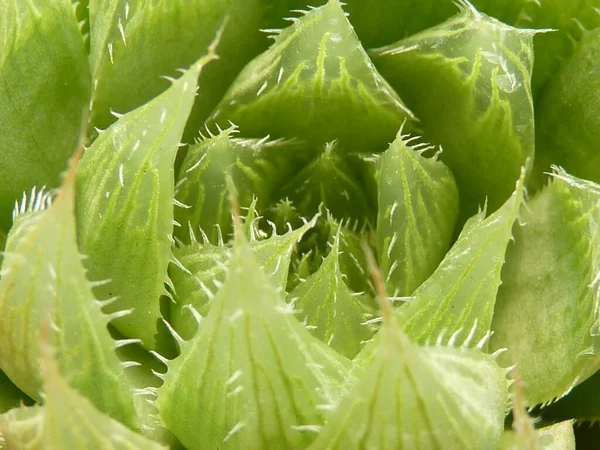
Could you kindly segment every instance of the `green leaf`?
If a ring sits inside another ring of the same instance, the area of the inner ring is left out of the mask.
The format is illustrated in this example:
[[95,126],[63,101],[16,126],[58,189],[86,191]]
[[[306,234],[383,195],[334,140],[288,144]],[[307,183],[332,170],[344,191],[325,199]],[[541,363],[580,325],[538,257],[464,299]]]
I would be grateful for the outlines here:
[[349,368],[349,362],[312,336],[296,319],[292,310],[269,279],[242,234],[238,232],[225,282],[214,298],[208,316],[200,321],[198,331],[191,341],[181,341],[181,356],[167,363],[169,369],[158,392],[157,404],[163,421],[188,449],[213,448],[225,449],[254,448],[304,448],[315,436],[315,432],[324,421],[326,405],[333,403],[340,394],[343,378]]
[[[171,313],[171,323],[176,332],[185,339],[190,340],[197,329],[196,312],[201,316],[206,316],[211,308],[212,300],[224,281],[231,255],[231,247],[223,245],[217,246],[209,244],[206,240],[202,243],[194,240],[191,245],[175,248],[176,259],[182,264],[171,272],[171,278],[176,294],[176,300]],[[288,275],[292,254],[296,244],[302,237],[315,223],[316,218],[297,229],[278,236],[274,230],[272,237],[260,239],[256,236],[251,236],[250,246],[261,270],[270,276],[272,284],[284,292],[287,283]]]
[[352,161],[346,154],[346,149],[335,140],[326,144],[313,160],[293,176],[281,187],[280,194],[281,198],[288,198],[301,216],[310,217],[317,213],[322,205],[337,219],[342,220],[349,219],[356,222],[374,221],[375,214],[374,207],[370,201],[358,173],[353,166]]
[[9,411],[9,410],[18,406],[27,400],[28,404],[30,401],[24,393],[8,378],[4,372],[0,371],[0,414]]
[[391,45],[372,52],[375,64],[418,117],[426,139],[442,146],[444,150],[440,158],[453,171],[461,196],[461,216],[463,220],[476,212],[486,200],[491,213],[501,206],[510,195],[523,165],[534,156],[534,129],[533,106],[530,83],[533,60],[533,31],[516,29],[478,12],[468,2],[460,1],[461,14],[438,26]]
[[[573,425],[572,421],[565,421],[559,423],[538,429],[535,432],[541,450],[575,450],[575,437],[573,431]],[[531,447],[523,447],[518,445],[515,434],[512,430],[504,432],[500,441],[500,450],[532,450]]]
[[551,164],[559,165],[572,174],[579,177],[600,182],[600,154],[597,150],[598,134],[600,122],[597,112],[600,102],[596,96],[589,94],[600,89],[600,28],[585,34],[579,46],[571,58],[563,65],[562,69],[549,83],[536,110],[539,120],[537,140],[536,175],[541,177],[543,172],[548,171]]
[[332,413],[310,450],[325,449],[341,449],[346,450],[372,448],[474,449],[496,448],[503,427],[508,385],[505,373],[490,356],[473,349],[442,347],[419,347],[409,341],[394,322],[386,323],[385,318],[375,357]]
[[207,236],[210,242],[217,244],[220,235],[227,242],[233,230],[225,175],[230,175],[240,195],[238,200],[241,207],[249,207],[255,196],[258,200],[256,206],[260,211],[273,202],[275,194],[284,182],[306,163],[309,156],[304,147],[297,142],[280,140],[272,141],[265,139],[241,139],[232,137],[237,130],[232,126],[216,135],[205,139],[201,142],[190,147],[181,167],[175,197],[184,206],[175,209],[175,219],[181,226],[176,229],[175,236],[184,243],[190,244],[190,230],[196,234],[200,228]]
[[466,339],[475,342],[485,338],[490,332],[499,285],[501,285],[501,273],[508,245],[512,238],[512,230],[519,213],[523,198],[523,179],[518,182],[515,192],[499,210],[485,218],[485,212],[481,212],[467,221],[458,239],[431,277],[418,288],[408,303],[398,309],[398,318],[408,336],[417,343],[431,342],[439,339],[443,342],[449,340],[462,342]]
[[20,407],[0,416],[0,431],[10,449],[100,449],[113,450],[140,449],[157,450],[166,448],[135,433],[113,418],[97,409],[88,399],[83,396],[64,379],[52,358],[44,358],[44,397],[43,406],[38,405],[28,408]]
[[300,312],[299,316],[306,324],[312,335],[318,338],[341,354],[351,359],[360,351],[362,344],[372,337],[374,330],[366,323],[372,316],[365,294],[352,292],[344,280],[340,265],[342,226],[337,226],[329,254],[323,261],[319,269],[304,282],[298,285],[288,296],[288,302]]
[[600,232],[598,226],[600,222],[600,186],[591,182],[575,178],[557,169],[551,184],[532,199],[521,212],[521,220],[525,225],[515,228],[515,244],[508,249],[507,260],[502,276],[503,284],[498,294],[493,324],[494,335],[489,343],[493,349],[508,348],[508,352],[502,355],[500,361],[505,364],[517,363],[528,405],[551,401],[567,392],[576,384],[586,379],[598,369],[598,308],[598,285],[600,269]]
[[66,167],[66,162],[76,147],[90,93],[90,75],[82,38],[70,0],[17,0],[0,2],[0,147],[0,229],[7,230],[10,224],[12,209],[16,199],[35,185],[57,186],[60,180],[59,175]]
[[377,230],[377,247],[381,269],[386,280],[387,289],[395,296],[405,297],[413,293],[417,287],[432,274],[450,247],[457,218],[459,205],[458,190],[452,174],[446,166],[437,159],[437,154],[427,159],[422,153],[433,148],[423,144],[409,144],[413,138],[400,134],[378,161],[378,180],[379,188]]
[[111,110],[126,113],[144,104],[167,89],[170,83],[163,77],[175,77],[179,68],[188,67],[201,57],[219,29],[224,26],[218,51],[220,59],[203,71],[200,84],[210,88],[201,90],[194,109],[191,113],[188,138],[195,136],[203,121],[221,98],[229,85],[243,66],[264,48],[264,40],[259,31],[262,7],[260,0],[153,0],[90,0],[91,42],[90,62],[94,84],[92,118],[95,126],[105,128],[115,120],[110,115]]
[[107,310],[111,312],[133,309],[132,313],[112,323],[124,336],[142,339],[145,348],[153,348],[157,321],[160,317],[159,298],[166,293],[164,283],[168,281],[167,272],[169,261],[173,258],[170,239],[173,227],[174,171],[173,165],[178,145],[195,96],[198,76],[203,66],[215,56],[211,47],[208,55],[197,62],[164,93],[147,104],[121,117],[119,121],[102,133],[83,156],[77,178],[77,204],[78,234],[82,252],[87,255],[86,265],[93,280],[111,280],[94,291],[100,300],[117,297]]
[[84,395],[100,410],[134,428],[137,423],[131,389],[124,376],[124,369],[114,351],[121,343],[113,340],[106,328],[111,317],[102,312],[102,304],[95,300],[92,291],[93,284],[87,280],[81,256],[77,247],[74,208],[74,165],[51,206],[51,197],[43,191],[36,193],[34,189],[15,211],[15,224],[9,234],[0,284],[0,367],[17,386],[33,399],[40,401],[42,381],[39,365],[42,322],[49,314],[53,323],[51,340],[57,351],[57,360],[63,373],[68,375],[73,386]]
[[566,396],[544,408],[541,412],[544,419],[551,421],[575,419],[581,423],[589,422],[594,423],[600,422],[600,398],[597,394],[600,388],[600,372],[596,372],[595,374],[577,386]]
[[225,128],[230,120],[239,125],[244,135],[260,138],[268,134],[274,137],[298,137],[320,145],[338,138],[342,147],[350,152],[359,151],[373,152],[380,150],[391,140],[404,120],[411,115],[384,79],[377,73],[349,23],[338,0],[330,0],[325,6],[311,10],[299,18],[291,18],[293,25],[281,31],[275,29],[274,44],[244,68],[210,118]]

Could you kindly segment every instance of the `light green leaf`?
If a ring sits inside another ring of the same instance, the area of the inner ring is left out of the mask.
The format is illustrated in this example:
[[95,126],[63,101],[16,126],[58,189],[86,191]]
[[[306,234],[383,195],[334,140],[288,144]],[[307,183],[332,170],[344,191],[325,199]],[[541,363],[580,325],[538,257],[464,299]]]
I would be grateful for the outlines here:
[[380,151],[393,137],[404,120],[412,116],[394,92],[374,68],[353,30],[338,0],[330,0],[325,6],[311,10],[299,18],[292,18],[293,25],[281,31],[275,30],[274,44],[244,68],[210,118],[225,128],[230,120],[237,124],[244,135],[261,138],[269,133],[273,137],[298,137],[320,145],[338,138],[345,151]]
[[381,267],[388,291],[394,296],[408,296],[432,274],[450,247],[458,212],[458,191],[452,174],[444,164],[437,160],[437,154],[432,158],[425,158],[422,153],[433,148],[423,144],[410,144],[412,138],[400,132],[396,139],[378,161],[378,175],[379,189],[377,231],[377,248]]
[[51,207],[50,196],[43,192],[33,193],[16,209],[15,224],[9,234],[0,283],[0,367],[21,390],[38,402],[41,398],[42,379],[40,369],[41,324],[49,314],[52,319],[51,341],[57,350],[57,360],[62,371],[70,377],[71,384],[84,395],[100,410],[133,427],[137,425],[131,389],[124,376],[124,369],[114,352],[119,343],[111,338],[107,328],[110,318],[101,311],[102,304],[95,300],[92,291],[93,284],[88,282],[76,241],[73,188],[75,169],[73,165]]
[[117,297],[107,309],[111,312],[133,309],[132,313],[112,323],[124,336],[142,339],[145,348],[153,348],[157,321],[160,317],[159,298],[166,293],[164,283],[168,280],[167,268],[172,256],[171,245],[173,224],[174,172],[173,164],[180,139],[195,96],[198,76],[202,68],[214,55],[212,47],[208,55],[197,62],[164,93],[147,104],[127,114],[99,136],[83,156],[77,178],[77,204],[78,234],[82,252],[87,255],[86,265],[93,280],[110,280],[110,283],[97,287],[94,292],[100,300]]
[[82,38],[70,0],[11,0],[0,2],[0,229],[8,230],[15,200],[35,185],[57,186],[60,180],[59,175],[66,167],[67,160],[77,146],[85,109],[88,105],[90,92],[90,75]]
[[419,343],[432,342],[438,339],[445,343],[449,338],[461,343],[466,339],[472,342],[477,342],[485,337],[490,331],[498,289],[501,284],[501,273],[508,245],[512,238],[512,230],[519,213],[523,198],[523,179],[518,182],[515,192],[499,210],[485,218],[485,212],[480,212],[466,223],[458,239],[430,278],[417,289],[410,301],[398,309],[398,318],[404,330],[412,340]]
[[[171,272],[171,278],[176,294],[176,302],[171,309],[171,324],[178,334],[185,339],[191,339],[197,329],[197,322],[192,308],[202,316],[206,316],[211,308],[213,297],[218,291],[225,279],[228,264],[232,255],[230,246],[216,246],[206,242],[193,241],[190,246],[183,246],[175,249],[176,258],[182,264]],[[286,286],[292,254],[297,243],[302,237],[315,223],[316,218],[297,229],[278,236],[274,230],[272,237],[260,239],[256,236],[251,237],[250,246],[261,270],[269,276],[273,285],[283,292]]]
[[600,182],[600,154],[597,147],[600,125],[600,119],[597,113],[600,103],[599,97],[589,94],[600,90],[600,28],[593,31],[585,33],[583,39],[571,58],[563,66],[561,71],[549,82],[536,110],[539,120],[537,138],[536,175],[541,177],[543,172],[549,171],[551,164],[559,165],[573,175],[598,182]]
[[225,282],[213,300],[209,315],[200,321],[198,332],[191,341],[181,341],[182,352],[178,358],[167,363],[169,368],[163,385],[158,391],[157,405],[163,420],[187,449],[211,448],[228,449],[251,448],[304,448],[315,436],[315,432],[324,421],[326,406],[334,403],[339,396],[343,378],[349,367],[349,362],[312,336],[297,320],[292,309],[284,301],[282,294],[274,287],[242,235],[238,232]]
[[176,199],[185,206],[175,209],[175,219],[181,226],[175,231],[175,237],[185,243],[190,244],[190,227],[194,234],[200,229],[207,235],[210,242],[216,245],[220,235],[227,242],[233,231],[226,179],[229,174],[240,195],[238,200],[241,207],[249,207],[255,196],[257,200],[257,209],[262,210],[274,200],[274,195],[284,182],[306,163],[309,157],[305,148],[297,142],[280,140],[276,141],[234,138],[235,128],[231,127],[216,135],[205,139],[201,142],[190,147],[181,167],[179,179],[176,189]]
[[491,356],[474,349],[442,347],[419,347],[409,341],[394,323],[387,323],[385,319],[375,357],[332,413],[310,450],[325,449],[392,449],[405,448],[475,450],[496,448],[503,427],[508,385],[504,370],[499,367]]
[[91,42],[90,62],[94,84],[92,116],[93,122],[97,127],[105,128],[115,120],[110,115],[110,110],[126,113],[142,105],[168,88],[169,83],[164,76],[176,77],[179,69],[190,66],[201,57],[219,29],[225,25],[218,50],[221,58],[202,72],[200,85],[209,87],[201,90],[190,119],[189,138],[195,137],[204,120],[221,98],[239,71],[267,45],[259,30],[262,9],[260,0],[90,0]]
[[0,431],[10,449],[82,449],[131,450],[140,449],[157,450],[166,448],[137,434],[110,416],[97,409],[89,400],[68,384],[59,371],[56,363],[50,358],[46,358],[44,374],[44,397],[43,406],[36,405],[30,408],[16,408],[0,416]]
[[461,14],[436,27],[372,52],[375,64],[418,117],[426,139],[442,146],[444,150],[440,158],[453,171],[461,196],[461,216],[464,221],[486,202],[491,213],[500,207],[510,195],[523,165],[534,156],[534,129],[533,106],[530,84],[533,55],[532,41],[534,32],[510,27],[477,11],[467,2],[460,1]]
[[342,226],[337,226],[329,254],[323,261],[319,269],[304,282],[298,285],[288,296],[288,302],[299,311],[298,317],[302,319],[313,336],[317,337],[342,355],[352,359],[360,350],[363,343],[371,338],[374,332],[367,322],[372,316],[372,311],[367,307],[368,301],[365,294],[352,292],[344,280],[340,265]]
[[[538,429],[535,432],[541,450],[575,450],[575,437],[573,431],[573,425],[572,421],[565,421],[559,423]],[[518,445],[514,431],[507,431],[503,433],[500,443],[500,450],[532,450],[531,447],[523,447]]]
[[600,396],[597,395],[600,389],[600,372],[596,372],[595,374],[577,386],[566,396],[544,408],[541,412],[545,420],[555,421],[560,420],[567,420],[573,418],[581,423],[590,422],[591,424],[600,422]]
[[597,354],[599,346],[598,335],[598,285],[600,269],[600,186],[571,176],[557,169],[552,183],[532,199],[521,212],[521,221],[525,224],[515,229],[515,245],[510,246],[502,276],[503,284],[498,294],[492,327],[495,333],[490,342],[492,349],[508,348],[499,361],[505,364],[517,363],[528,406],[550,401],[562,395],[595,372],[599,366]]

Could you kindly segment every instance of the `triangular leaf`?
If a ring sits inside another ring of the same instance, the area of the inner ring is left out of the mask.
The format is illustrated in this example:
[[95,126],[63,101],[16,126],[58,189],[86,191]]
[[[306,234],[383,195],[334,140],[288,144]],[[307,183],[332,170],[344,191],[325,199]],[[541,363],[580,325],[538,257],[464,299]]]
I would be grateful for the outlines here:
[[378,173],[379,189],[377,231],[377,245],[379,260],[388,291],[394,296],[409,296],[424,281],[431,275],[442,259],[450,246],[458,213],[458,191],[452,173],[436,156],[430,159],[423,157],[422,152],[433,148],[423,144],[410,145],[409,136],[403,136],[400,131],[396,139],[378,161],[379,168]]
[[110,128],[101,134],[83,156],[77,178],[77,202],[78,236],[82,250],[88,257],[86,265],[93,280],[110,280],[110,283],[98,287],[95,292],[100,300],[118,297],[107,309],[111,312],[133,309],[132,313],[112,323],[125,336],[141,339],[147,348],[153,348],[157,320],[160,316],[159,297],[166,292],[164,286],[167,279],[167,267],[172,258],[171,237],[173,227],[174,163],[177,148],[195,96],[198,76],[203,66],[215,56],[211,47],[208,55],[197,62],[164,93],[147,104],[124,116]]
[[343,377],[349,368],[349,362],[316,339],[297,321],[292,310],[260,268],[260,264],[242,235],[238,232],[225,282],[214,299],[208,316],[199,322],[199,330],[190,342],[181,341],[182,351],[178,359],[168,362],[169,370],[165,376],[165,382],[158,392],[157,404],[163,420],[167,426],[188,449],[205,448],[235,449],[251,447],[256,448],[303,448],[315,437],[314,433],[324,421],[324,407],[337,401]]
[[372,448],[474,449],[495,448],[502,432],[508,385],[504,370],[499,367],[491,356],[474,349],[437,347],[419,347],[410,342],[395,323],[384,323],[375,357],[332,413],[311,449],[340,449],[346,450]]
[[370,339],[374,332],[366,323],[373,313],[366,306],[367,301],[360,298],[366,295],[353,293],[344,281],[344,276],[340,267],[340,244],[342,232],[342,227],[338,226],[335,232],[333,241],[329,255],[324,259],[319,269],[304,282],[298,285],[288,296],[288,300],[299,312],[299,318],[303,319],[311,333],[343,355],[352,359],[362,347],[362,343]]
[[512,238],[512,230],[523,200],[523,179],[518,182],[515,192],[499,210],[484,219],[485,213],[481,212],[468,221],[458,239],[431,277],[418,288],[410,301],[399,309],[398,318],[404,329],[411,339],[418,343],[433,342],[439,339],[443,342],[453,339],[457,342],[462,342],[466,339],[476,343],[490,332],[498,289],[501,284],[501,273],[508,245]]
[[338,0],[331,0],[324,6],[311,10],[299,18],[292,18],[293,24],[275,35],[275,42],[269,49],[246,66],[210,118],[225,128],[230,120],[237,124],[245,135],[259,137],[269,134],[274,137],[299,137],[320,145],[338,138],[346,151],[378,151],[391,140],[403,121],[411,115],[384,79],[377,73],[354,32]]
[[102,312],[100,303],[94,299],[91,283],[87,280],[81,256],[77,247],[74,208],[74,166],[72,166],[53,204],[49,206],[50,196],[42,191],[25,199],[16,211],[15,224],[8,237],[7,248],[2,268],[3,275],[0,284],[0,366],[15,384],[33,399],[40,400],[42,381],[39,364],[40,359],[41,325],[47,314],[52,317],[53,328],[51,339],[57,351],[57,359],[62,371],[71,377],[71,383],[98,408],[130,426],[137,426],[131,390],[115,352],[117,344],[111,337],[107,328],[110,318]]

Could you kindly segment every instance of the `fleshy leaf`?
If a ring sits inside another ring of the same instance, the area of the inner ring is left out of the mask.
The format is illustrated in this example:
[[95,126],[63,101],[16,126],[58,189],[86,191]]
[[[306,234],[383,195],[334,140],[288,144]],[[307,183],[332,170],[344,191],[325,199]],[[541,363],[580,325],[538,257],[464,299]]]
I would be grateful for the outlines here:
[[423,144],[410,145],[410,137],[400,134],[378,161],[379,167],[378,173],[379,189],[377,231],[377,246],[380,265],[385,278],[387,288],[393,296],[405,297],[413,293],[417,287],[430,276],[443,258],[451,244],[459,206],[458,191],[452,173],[436,156],[429,158],[424,157],[422,152],[433,148]]
[[385,318],[375,357],[332,413],[310,450],[325,449],[408,448],[473,449],[496,448],[503,426],[508,384],[504,369],[500,368],[490,355],[486,355],[475,349],[443,347],[419,347],[409,341],[393,321],[387,322]]
[[510,246],[502,276],[503,284],[499,292],[494,315],[493,328],[495,333],[490,342],[494,349],[509,348],[499,359],[505,364],[517,363],[528,405],[551,401],[591,375],[598,369],[599,328],[598,315],[598,287],[600,267],[600,186],[571,176],[557,169],[551,185],[536,195],[521,212],[521,220],[525,225],[515,229],[515,245]]
[[391,140],[404,120],[412,116],[388,84],[376,71],[354,32],[338,0],[330,0],[325,6],[311,10],[299,18],[292,18],[293,25],[275,34],[273,45],[244,68],[210,118],[225,128],[230,120],[237,124],[245,135],[259,138],[268,134],[274,137],[298,137],[320,145],[338,138],[343,148],[350,152],[361,151],[373,152],[380,150]]
[[163,422],[188,449],[213,448],[225,449],[254,448],[303,448],[311,441],[324,421],[325,407],[335,402],[340,393],[343,377],[349,369],[349,362],[311,335],[294,317],[294,311],[285,303],[281,293],[272,285],[242,234],[238,230],[225,283],[214,298],[208,316],[200,321],[198,331],[191,341],[181,341],[182,352],[178,358],[169,362],[164,384],[158,391],[157,403]]
[[597,148],[600,120],[597,113],[600,103],[598,97],[589,93],[600,90],[600,28],[586,33],[572,57],[563,65],[562,69],[550,82],[536,109],[539,120],[537,138],[536,175],[541,176],[543,172],[548,171],[551,164],[559,165],[573,175],[600,183],[600,153]]
[[[195,241],[189,246],[183,246],[175,250],[175,255],[185,270],[174,269],[171,274],[171,279],[177,295],[177,301],[172,308],[171,319],[173,328],[185,339],[191,339],[197,327],[193,312],[188,309],[192,307],[202,316],[206,316],[211,308],[212,300],[224,281],[229,260],[231,256],[231,249],[227,246],[216,246],[206,242],[202,243]],[[274,286],[284,291],[286,286],[292,253],[297,243],[308,229],[314,226],[314,220],[301,227],[281,235],[274,234],[266,239],[251,239],[250,246],[261,270],[270,276],[271,281]]]
[[461,216],[463,220],[477,211],[486,199],[490,213],[500,207],[510,195],[523,165],[533,157],[534,145],[533,105],[530,84],[533,56],[532,42],[534,31],[513,28],[477,11],[465,1],[458,1],[462,13],[438,26],[371,53],[376,65],[418,117],[426,139],[442,146],[444,150],[440,158],[453,171],[461,196]]
[[260,31],[261,0],[90,0],[91,42],[90,62],[94,84],[92,111],[92,120],[95,126],[105,128],[113,122],[110,111],[126,113],[142,105],[168,88],[169,83],[164,76],[176,77],[178,69],[192,65],[205,51],[219,29],[224,27],[218,51],[220,59],[203,71],[200,84],[210,88],[201,89],[196,106],[191,114],[190,137],[195,136],[203,121],[218,102],[239,71],[267,45]]
[[174,180],[173,165],[178,145],[195,96],[198,75],[203,67],[214,55],[212,46],[208,55],[197,62],[164,93],[145,105],[127,114],[100,135],[83,156],[77,176],[77,202],[78,236],[82,251],[87,255],[86,265],[93,280],[111,280],[108,284],[96,287],[95,293],[100,300],[117,297],[106,310],[112,312],[133,309],[132,313],[112,323],[124,336],[141,339],[147,348],[153,348],[157,320],[160,316],[159,297],[166,293],[164,284],[167,280],[167,268],[172,256],[171,246],[173,222]]
[[316,213],[323,205],[337,220],[344,220],[348,219],[360,222],[373,221],[375,214],[374,208],[367,195],[358,173],[353,166],[352,161],[346,154],[346,150],[336,140],[326,144],[314,159],[285,183],[280,192],[280,196],[290,200],[301,216],[310,217]]
[[328,255],[323,261],[319,269],[304,282],[298,285],[288,296],[288,302],[294,306],[299,312],[298,316],[305,322],[312,335],[320,339],[339,353],[349,358],[353,358],[359,351],[363,343],[372,337],[374,331],[366,322],[372,317],[372,313],[366,305],[369,301],[361,298],[365,294],[352,292],[344,280],[344,276],[340,267],[340,254],[342,227],[338,226]]
[[56,348],[58,362],[62,371],[70,377],[70,383],[100,410],[135,428],[136,420],[131,389],[124,376],[124,370],[115,353],[116,344],[106,328],[111,318],[102,312],[102,304],[95,300],[92,291],[93,284],[87,281],[82,259],[77,246],[74,210],[74,178],[75,168],[73,164],[54,202],[49,206],[50,196],[42,191],[25,198],[15,213],[15,224],[9,233],[0,288],[0,367],[17,386],[33,399],[40,401],[42,383],[40,363],[41,324],[48,314],[52,317],[51,341]]
[[551,421],[566,420],[574,418],[581,423],[587,422],[596,423],[600,422],[600,396],[597,395],[600,389],[600,372],[596,372],[595,374],[577,386],[566,396],[542,409],[541,411],[543,418]]
[[230,128],[222,132],[190,147],[180,170],[180,179],[176,188],[176,199],[186,207],[178,207],[175,212],[175,219],[181,226],[175,231],[175,236],[184,243],[190,243],[190,228],[196,234],[200,228],[207,235],[211,243],[216,244],[220,233],[227,242],[232,232],[231,214],[227,196],[226,175],[230,175],[240,195],[239,202],[242,207],[248,207],[256,196],[258,200],[256,207],[260,210],[273,201],[273,196],[277,189],[307,161],[306,151],[298,142],[288,141],[270,141],[266,139],[237,139],[232,136],[236,128]]
[[82,38],[70,0],[14,0],[0,3],[0,137],[0,229],[8,229],[15,200],[35,185],[57,186],[60,180],[59,175],[66,167],[66,163],[78,141],[85,108],[89,102],[90,88],[90,75]]
[[508,245],[512,238],[512,230],[519,213],[523,198],[523,179],[518,182],[515,192],[499,210],[485,218],[485,212],[481,212],[467,221],[458,239],[430,278],[423,283],[415,292],[412,299],[398,310],[398,316],[404,330],[412,340],[419,343],[432,342],[439,339],[443,342],[451,339],[461,343],[466,339],[476,343],[490,332],[498,289],[501,284],[501,273]]
[[140,449],[157,450],[166,448],[137,434],[110,416],[100,411],[86,398],[68,384],[61,374],[55,362],[51,358],[44,360],[44,399],[43,406],[38,405],[28,408],[20,407],[0,416],[0,432],[4,437],[9,449],[98,449],[115,450]]

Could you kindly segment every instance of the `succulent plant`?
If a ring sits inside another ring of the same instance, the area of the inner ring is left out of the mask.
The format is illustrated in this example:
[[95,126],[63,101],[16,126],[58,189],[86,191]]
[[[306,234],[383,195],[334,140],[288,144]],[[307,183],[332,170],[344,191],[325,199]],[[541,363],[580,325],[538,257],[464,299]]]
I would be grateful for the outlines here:
[[305,0],[88,0],[4,0],[0,2],[0,424],[0,448],[15,449],[483,449],[575,449],[574,423],[600,421],[600,186],[598,97],[600,1],[514,0],[491,1],[329,0],[310,7]]

